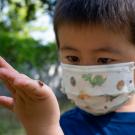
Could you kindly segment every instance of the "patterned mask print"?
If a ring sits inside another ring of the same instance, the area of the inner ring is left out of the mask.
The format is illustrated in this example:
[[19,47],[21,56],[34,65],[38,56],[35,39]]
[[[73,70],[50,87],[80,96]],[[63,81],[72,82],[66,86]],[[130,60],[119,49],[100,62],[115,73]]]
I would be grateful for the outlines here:
[[86,111],[95,115],[99,115],[107,113],[115,110],[126,102],[133,96],[135,91],[134,82],[134,69],[135,65],[134,62],[130,62],[126,63],[123,63],[106,65],[90,66],[82,66],[65,64],[61,64],[63,73],[62,78],[62,83],[63,91],[67,96],[70,99],[79,107]]
[[82,77],[84,80],[89,82],[93,87],[98,86],[100,86],[105,83],[105,82],[107,78],[105,78],[101,75],[98,75],[94,76],[91,74],[84,74]]

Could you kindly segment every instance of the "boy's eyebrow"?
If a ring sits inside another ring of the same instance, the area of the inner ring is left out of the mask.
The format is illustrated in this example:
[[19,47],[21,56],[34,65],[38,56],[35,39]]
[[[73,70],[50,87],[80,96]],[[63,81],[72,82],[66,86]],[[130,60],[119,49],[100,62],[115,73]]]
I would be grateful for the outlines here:
[[70,46],[63,46],[65,47],[60,47],[60,50],[65,50],[76,51],[80,51]]
[[101,48],[96,49],[93,51],[97,52],[101,51],[114,53],[117,54],[121,54],[121,51],[115,48],[109,47],[103,47]]
[[[117,49],[110,47],[106,46],[108,47],[102,47],[97,49],[93,49],[93,50],[95,53],[100,51],[109,52],[116,54],[121,54],[121,51]],[[70,46],[63,46],[65,47],[60,47],[60,50],[66,50],[75,51],[79,51],[79,50]]]

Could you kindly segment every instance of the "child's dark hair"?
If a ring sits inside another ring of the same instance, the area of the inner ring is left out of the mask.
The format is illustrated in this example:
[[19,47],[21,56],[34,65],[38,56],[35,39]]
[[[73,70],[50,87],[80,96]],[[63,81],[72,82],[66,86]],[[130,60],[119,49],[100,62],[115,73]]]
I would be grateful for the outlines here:
[[106,28],[108,28],[113,31],[116,32],[125,32],[122,30],[128,30],[128,33],[130,33],[130,41],[135,44],[135,0],[58,0],[55,11],[54,20],[54,29],[56,36],[57,43],[59,44],[58,35],[58,28],[64,24],[71,24],[88,25],[101,25]]

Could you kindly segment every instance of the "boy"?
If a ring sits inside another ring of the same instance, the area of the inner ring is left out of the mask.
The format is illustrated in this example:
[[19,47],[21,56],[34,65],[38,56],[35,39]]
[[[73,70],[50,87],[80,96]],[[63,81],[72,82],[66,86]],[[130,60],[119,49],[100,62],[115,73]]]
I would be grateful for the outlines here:
[[0,77],[4,82],[11,92],[14,98],[10,98],[2,96],[0,98],[0,104],[15,112],[25,128],[28,135],[91,135],[132,135],[135,131],[135,96],[134,79],[135,43],[135,0],[59,0],[56,8],[54,20],[54,27],[62,64],[63,72],[63,91],[67,94],[68,98],[72,99],[78,107],[65,113],[62,117],[59,124],[60,113],[57,101],[51,89],[42,82],[31,79],[25,75],[19,73],[8,64],[4,59],[0,58]]

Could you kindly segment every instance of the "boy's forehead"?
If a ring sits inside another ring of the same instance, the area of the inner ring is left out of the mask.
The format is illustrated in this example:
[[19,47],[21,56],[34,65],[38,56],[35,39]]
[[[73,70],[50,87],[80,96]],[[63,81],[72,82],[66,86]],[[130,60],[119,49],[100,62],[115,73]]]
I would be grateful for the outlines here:
[[[91,49],[89,50],[97,52],[100,51],[104,51],[116,53],[120,53],[123,45],[124,44],[128,42],[128,40],[124,34],[123,35],[121,34],[112,32],[101,27],[81,27],[81,28],[77,26],[63,26],[59,31],[58,35],[60,44],[60,50],[63,51],[80,51],[81,49],[85,50]],[[121,46],[118,46],[119,45]]]
[[65,25],[61,27],[60,27],[58,31],[58,37],[61,41],[64,37],[64,41],[67,40],[71,40],[72,42],[75,41],[75,40],[80,42],[81,41],[86,42],[90,40],[95,40],[95,42],[99,40],[103,42],[112,40],[114,41],[120,39],[118,40],[124,39],[124,40],[126,39],[127,40],[128,35],[125,35],[124,31],[123,33],[118,32],[114,32],[106,28],[106,29],[103,27],[99,25],[98,27],[98,25],[94,26],[89,25],[87,26],[71,25]]

